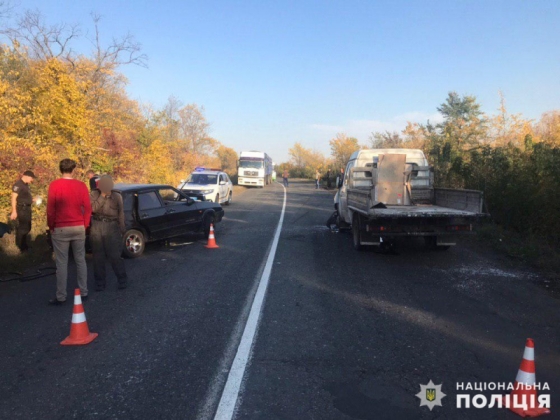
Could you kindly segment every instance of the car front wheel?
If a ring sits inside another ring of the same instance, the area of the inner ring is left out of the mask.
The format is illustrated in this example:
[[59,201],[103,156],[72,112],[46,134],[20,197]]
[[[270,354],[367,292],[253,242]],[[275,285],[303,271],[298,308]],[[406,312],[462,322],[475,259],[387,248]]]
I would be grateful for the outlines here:
[[133,229],[126,231],[123,239],[124,243],[123,253],[126,257],[131,258],[136,258],[140,256],[143,252],[145,248],[145,241],[144,234],[140,231]]
[[206,238],[208,238],[210,231],[210,227],[214,222],[214,215],[212,214],[208,214],[204,217],[202,227],[203,233]]

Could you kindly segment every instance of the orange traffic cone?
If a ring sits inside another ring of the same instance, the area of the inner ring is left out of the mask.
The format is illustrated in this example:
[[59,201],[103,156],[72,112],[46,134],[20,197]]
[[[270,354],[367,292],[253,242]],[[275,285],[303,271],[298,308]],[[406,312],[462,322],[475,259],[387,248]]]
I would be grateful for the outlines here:
[[214,228],[212,223],[210,226],[210,230],[208,240],[208,244],[207,242],[206,248],[212,249],[216,248],[220,248],[219,247],[216,243],[214,233]]
[[[539,408],[536,390],[534,386],[536,382],[534,354],[534,343],[532,338],[527,339],[522,361],[514,385],[514,389],[511,394],[503,398],[504,406],[522,417],[537,417],[546,414],[550,414],[550,410],[543,407]],[[525,406],[522,408],[519,406]]]
[[74,306],[71,326],[70,335],[60,343],[63,345],[83,345],[88,344],[94,340],[98,335],[97,333],[90,333],[87,323],[81,298],[80,289],[75,289],[74,302]]

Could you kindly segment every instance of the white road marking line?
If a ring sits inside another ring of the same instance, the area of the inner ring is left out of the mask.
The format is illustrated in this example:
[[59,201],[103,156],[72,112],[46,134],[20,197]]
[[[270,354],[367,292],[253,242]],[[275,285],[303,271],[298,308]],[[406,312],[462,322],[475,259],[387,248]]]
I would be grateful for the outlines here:
[[272,245],[267,258],[265,267],[260,280],[243,333],[236,355],[234,359],[215,415],[214,420],[229,420],[233,418],[245,371],[252,354],[252,350],[259,324],[260,318],[276,252],[285,213],[287,192],[284,186],[284,197],[281,215],[276,230]]

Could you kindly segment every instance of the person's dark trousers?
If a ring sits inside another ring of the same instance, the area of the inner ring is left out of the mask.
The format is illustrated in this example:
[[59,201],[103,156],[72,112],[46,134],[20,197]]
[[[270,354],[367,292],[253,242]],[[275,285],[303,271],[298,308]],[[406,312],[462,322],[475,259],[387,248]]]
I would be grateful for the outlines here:
[[17,205],[17,215],[18,225],[16,231],[16,244],[20,250],[20,251],[24,252],[28,250],[27,236],[31,230],[31,221],[32,215],[31,206],[27,206]]
[[283,183],[285,187],[286,187],[290,186],[288,184],[288,178],[283,178]]
[[329,178],[327,178],[327,188],[330,189],[331,187],[331,179]]
[[94,274],[96,289],[103,289],[106,285],[106,262],[109,261],[121,287],[127,285],[127,276],[124,263],[121,257],[122,251],[122,234],[120,233],[119,226],[117,221],[101,221],[93,219],[90,234],[90,239],[92,248],[94,269]]

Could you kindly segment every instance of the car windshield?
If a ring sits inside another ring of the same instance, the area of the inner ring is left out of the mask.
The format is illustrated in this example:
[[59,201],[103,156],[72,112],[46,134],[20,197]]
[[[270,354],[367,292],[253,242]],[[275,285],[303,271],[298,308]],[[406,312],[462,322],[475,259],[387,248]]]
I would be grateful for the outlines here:
[[244,168],[248,168],[259,169],[263,167],[263,162],[261,161],[241,160],[240,159],[239,166],[239,167]]
[[187,180],[187,184],[196,184],[203,185],[216,184],[217,182],[217,175],[194,173],[195,174],[191,174]]

